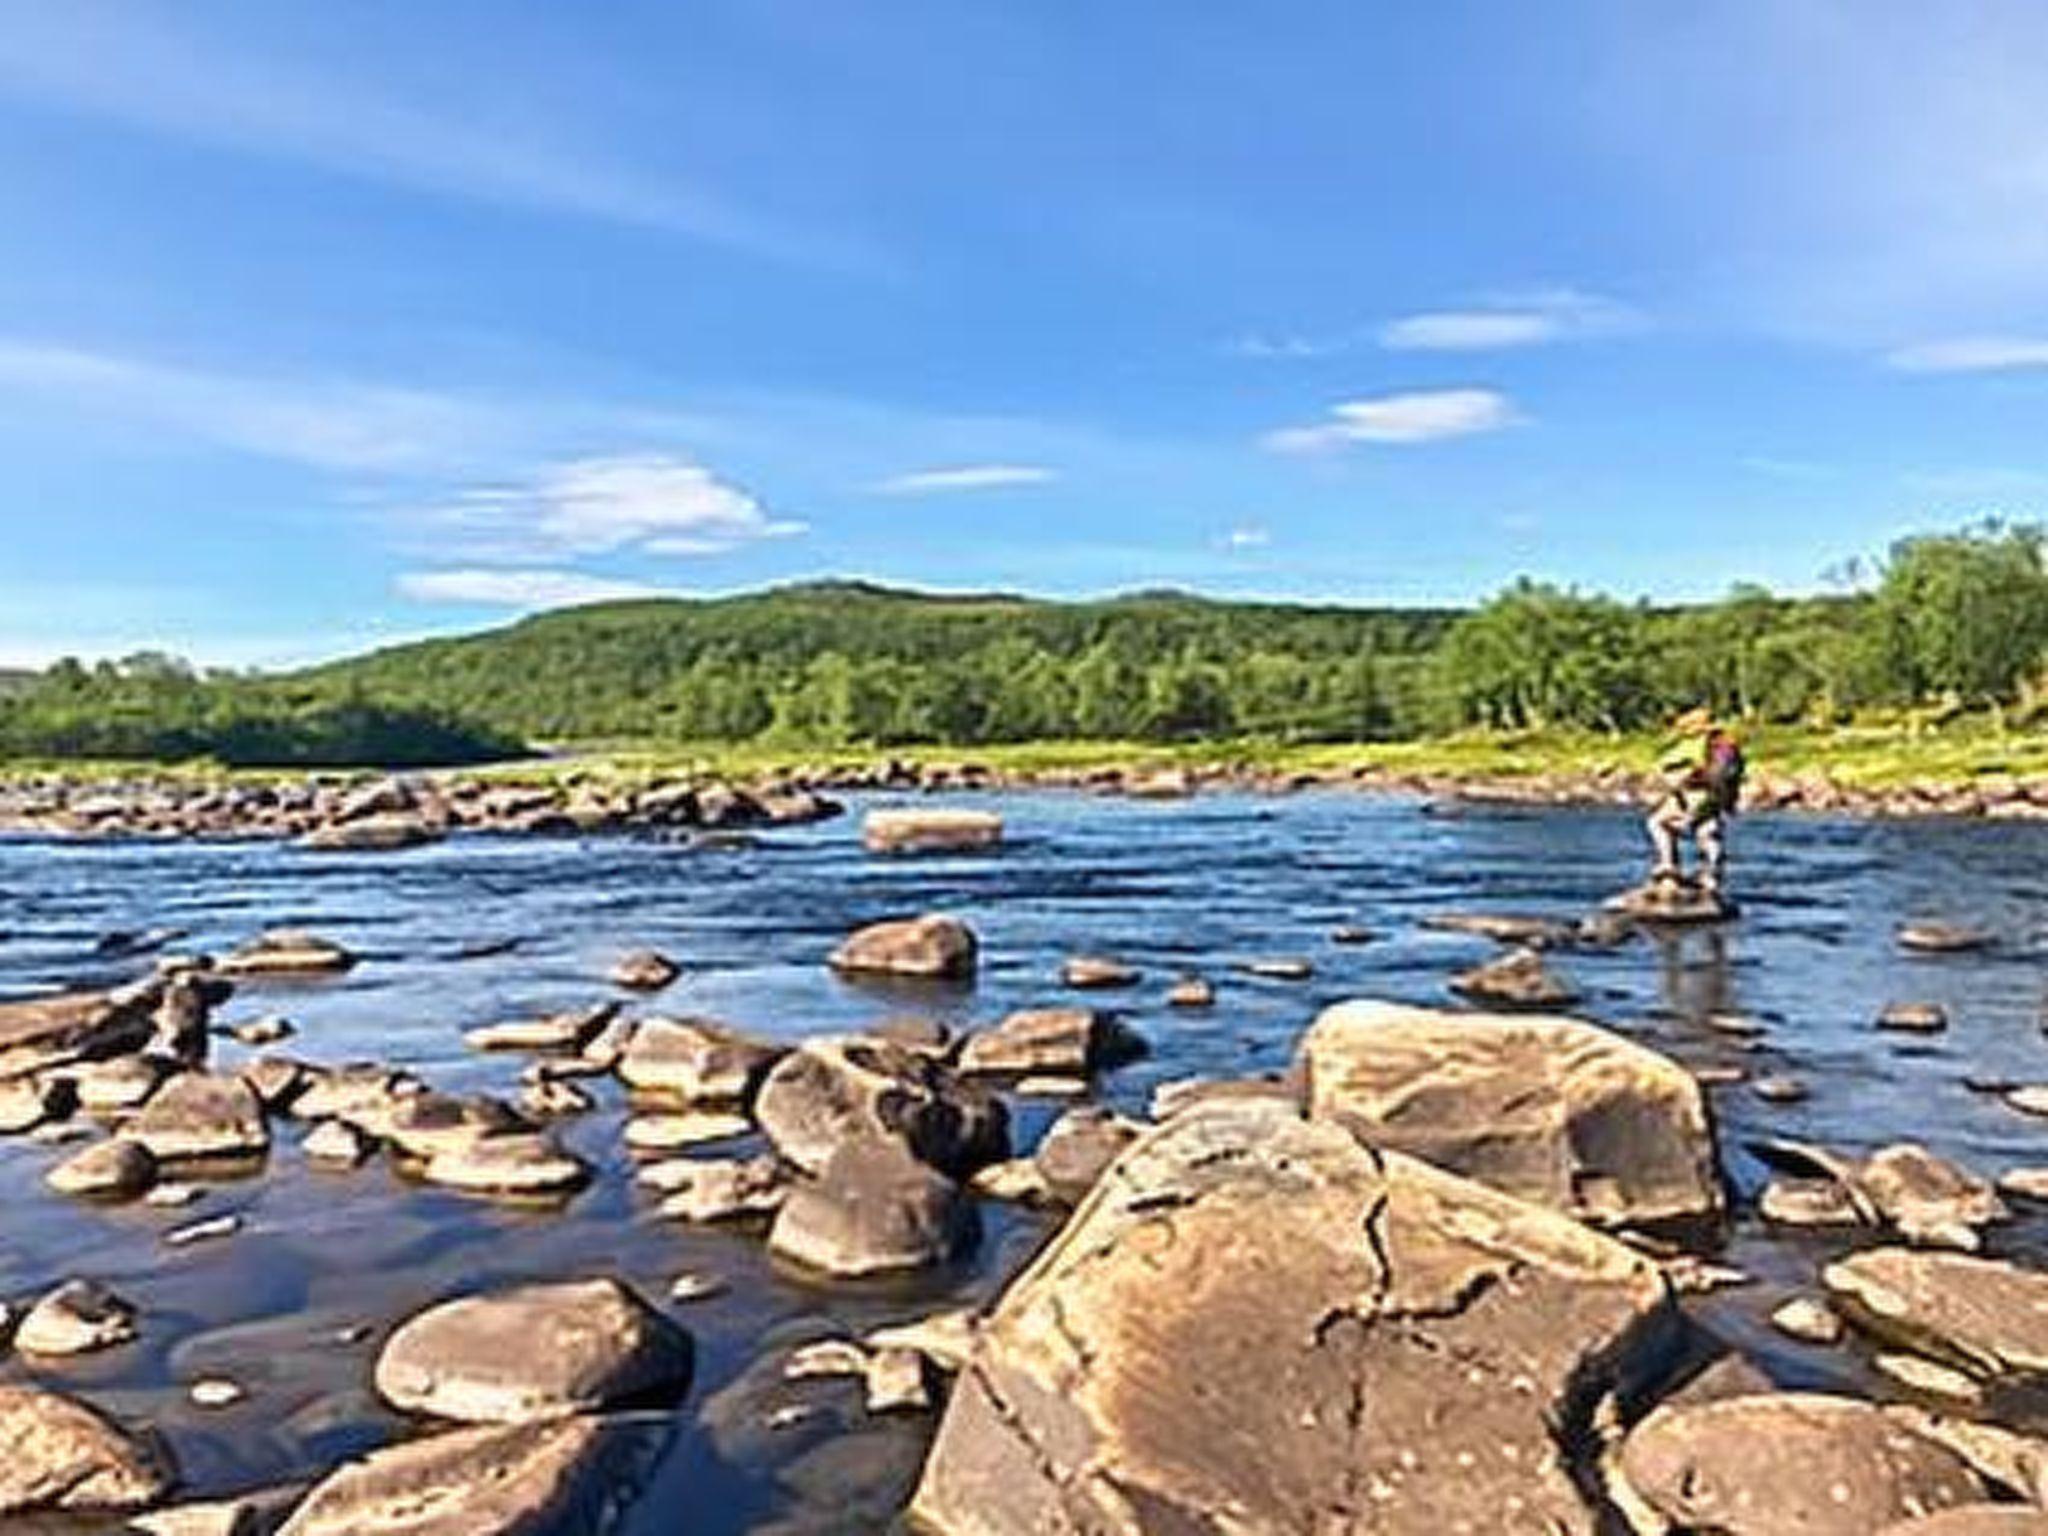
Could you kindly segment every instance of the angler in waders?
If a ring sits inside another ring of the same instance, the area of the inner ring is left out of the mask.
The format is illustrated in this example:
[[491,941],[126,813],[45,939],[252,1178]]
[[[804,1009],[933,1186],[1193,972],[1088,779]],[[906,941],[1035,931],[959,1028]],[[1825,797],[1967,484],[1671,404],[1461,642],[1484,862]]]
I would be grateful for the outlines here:
[[1670,786],[1646,822],[1655,855],[1652,879],[1659,886],[1682,886],[1684,882],[1679,844],[1687,837],[1694,842],[1698,857],[1697,887],[1702,894],[1716,901],[1722,900],[1726,869],[1726,821],[1736,812],[1746,765],[1739,745],[1732,733],[1717,723],[1706,709],[1688,711],[1672,724],[1673,750],[1662,763]]

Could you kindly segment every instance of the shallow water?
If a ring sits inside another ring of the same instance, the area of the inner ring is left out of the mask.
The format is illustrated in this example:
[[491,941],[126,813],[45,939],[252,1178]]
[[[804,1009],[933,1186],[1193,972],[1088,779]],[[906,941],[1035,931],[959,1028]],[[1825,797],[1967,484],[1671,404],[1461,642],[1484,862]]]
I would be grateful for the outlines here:
[[[1427,914],[1467,908],[1575,917],[1636,876],[1643,850],[1636,820],[1616,812],[1470,808],[1438,815],[1416,802],[1317,792],[1286,799],[1223,795],[1167,805],[1049,794],[979,798],[1008,819],[1009,845],[976,857],[880,861],[860,853],[857,817],[768,834],[748,850],[694,851],[654,842],[463,840],[395,855],[322,855],[274,845],[95,845],[0,841],[0,997],[126,979],[150,962],[100,959],[93,946],[109,929],[188,928],[179,948],[221,950],[268,926],[308,926],[350,945],[364,961],[339,981],[244,987],[219,1020],[283,1013],[301,1029],[281,1050],[315,1060],[400,1062],[447,1089],[512,1092],[523,1058],[467,1052],[463,1028],[603,998],[607,965],[622,950],[653,945],[686,962],[685,976],[640,1011],[703,1012],[782,1038],[860,1025],[912,1010],[964,1025],[1060,997],[1058,962],[1073,951],[1111,952],[1146,969],[1142,987],[1110,998],[1154,1044],[1151,1058],[1102,1082],[1104,1099],[1137,1113],[1160,1080],[1280,1070],[1319,1006],[1355,995],[1443,1003],[1449,973],[1496,951],[1485,942],[1419,928]],[[954,1271],[891,1285],[816,1287],[769,1265],[757,1236],[655,1222],[620,1141],[621,1099],[607,1082],[601,1111],[566,1123],[566,1140],[601,1169],[595,1185],[560,1210],[519,1210],[404,1183],[379,1164],[348,1174],[308,1169],[287,1121],[262,1176],[218,1184],[187,1210],[82,1206],[46,1193],[39,1179],[59,1150],[0,1141],[0,1299],[23,1299],[72,1273],[102,1277],[144,1308],[140,1343],[52,1368],[0,1359],[0,1378],[38,1377],[165,1428],[198,1495],[305,1477],[404,1428],[369,1395],[368,1370],[384,1328],[429,1300],[497,1280],[615,1272],[657,1297],[686,1269],[727,1278],[723,1296],[677,1308],[699,1339],[698,1379],[632,1531],[872,1531],[885,1527],[915,1477],[930,1421],[867,1421],[846,1384],[779,1381],[781,1346],[991,1295],[1043,1236],[1037,1217],[992,1207],[982,1250]],[[1740,1085],[1713,1089],[1731,1179],[1746,1196],[1762,1181],[1744,1138],[1787,1134],[1854,1151],[1915,1138],[1984,1172],[2048,1160],[2048,1127],[1962,1086],[1966,1074],[2048,1082],[2042,1010],[2048,915],[2048,826],[1755,817],[1735,829],[1739,925],[1557,960],[1588,994],[1582,1012],[1688,1062],[1798,1073],[1815,1091],[1804,1104],[1771,1107]],[[1773,1336],[1760,1319],[1839,1242],[1776,1236],[1740,1222],[1728,1254],[1763,1282],[1702,1304],[1704,1318],[1786,1383],[1867,1382],[1854,1353],[1806,1351]],[[892,988],[840,981],[821,962],[855,925],[931,908],[964,915],[983,936],[985,969],[973,989]],[[1914,958],[1892,942],[1907,917],[1968,919],[2002,935],[1988,955]],[[1952,1028],[1931,1040],[1900,1040],[1870,1027],[1887,1001],[1942,1002]],[[162,1230],[231,1210],[246,1218],[239,1236],[174,1251],[157,1241]],[[1166,1010],[1166,983],[1196,967],[1218,982],[1219,1006],[1205,1015]],[[212,1373],[240,1380],[250,1397],[225,1411],[190,1407],[184,1387]],[[1286,954],[1314,960],[1311,981],[1268,981],[1232,973],[1234,962]],[[2048,1226],[2032,1215],[1994,1235],[1998,1250],[2048,1257]],[[1744,1013],[1768,1026],[1755,1049],[1705,1026],[1710,1013]],[[1334,926],[1361,923],[1382,936],[1366,946],[1332,944]],[[1022,1104],[1017,1124],[1027,1144],[1056,1110]],[[506,954],[458,959],[465,945],[516,939]],[[222,1041],[220,1064],[251,1054]]]

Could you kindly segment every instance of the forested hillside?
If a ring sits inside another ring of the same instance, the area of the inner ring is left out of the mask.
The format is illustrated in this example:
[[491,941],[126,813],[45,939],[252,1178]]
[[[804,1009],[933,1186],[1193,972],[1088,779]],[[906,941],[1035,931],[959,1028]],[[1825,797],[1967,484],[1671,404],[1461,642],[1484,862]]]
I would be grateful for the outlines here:
[[1007,596],[941,597],[854,583],[814,584],[719,600],[610,603],[548,613],[482,634],[398,647],[281,678],[203,677],[160,655],[89,668],[68,662],[0,699],[0,756],[213,757],[232,762],[453,762],[504,754],[530,742],[767,743],[797,748],[1086,740],[1176,742],[1248,738],[1311,743],[1416,738],[1463,728],[1639,730],[1699,703],[1746,720],[1830,725],[1868,712],[1989,710],[2008,726],[2048,718],[2048,571],[2038,530],[1990,525],[1899,542],[1869,576],[1838,596],[1786,598],[1747,586],[1714,603],[1658,608],[1525,580],[1468,613],[1227,602],[1165,592],[1075,604]]

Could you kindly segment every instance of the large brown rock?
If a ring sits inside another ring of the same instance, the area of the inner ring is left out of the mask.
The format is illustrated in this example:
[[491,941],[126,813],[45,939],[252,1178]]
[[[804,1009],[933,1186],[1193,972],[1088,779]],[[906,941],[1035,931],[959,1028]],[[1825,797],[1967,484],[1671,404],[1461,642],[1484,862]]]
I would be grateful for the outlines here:
[[168,1451],[153,1436],[129,1432],[84,1403],[54,1392],[19,1386],[0,1387],[0,1517],[17,1517],[40,1511],[115,1512],[141,1509],[165,1497],[176,1483],[176,1471]]
[[968,1037],[958,1056],[959,1069],[964,1073],[1000,1076],[1043,1074],[1083,1075],[1138,1059],[1146,1053],[1143,1039],[1110,1014],[1090,1008],[1054,1008],[1023,1009],[1007,1016],[994,1028]]
[[863,823],[863,844],[870,853],[928,853],[974,851],[999,845],[1004,832],[1001,816],[985,810],[937,808],[933,809],[879,809],[868,812]]
[[1310,1117],[1335,1121],[1373,1145],[1391,1148],[1602,1226],[1647,1225],[1713,1218],[1723,1209],[1713,1133],[1705,1096],[1692,1074],[1660,1055],[1587,1023],[1566,1018],[1458,1013],[1358,1000],[1325,1010],[1300,1044],[1296,1062]]
[[925,1052],[864,1036],[829,1036],[810,1040],[778,1062],[763,1084],[753,1107],[756,1121],[779,1155],[805,1173],[818,1174],[836,1148],[847,1141],[892,1140],[935,1168],[957,1177],[1008,1154],[1008,1113],[993,1095],[961,1078]]
[[141,1049],[154,1033],[153,1014],[162,996],[163,982],[154,980],[122,988],[0,1004],[0,1080],[11,1079],[81,1060]]
[[635,1027],[616,1065],[616,1075],[632,1089],[673,1097],[692,1104],[731,1104],[747,1102],[768,1072],[787,1049],[756,1040],[716,1020],[692,1017],[659,1017],[644,1020]]
[[998,1304],[956,1385],[912,1512],[945,1536],[1137,1536],[1141,1533],[1358,1532],[1434,1536],[1457,1530],[1586,1536],[1600,1526],[1580,1480],[1594,1403],[1609,1388],[1635,1389],[1664,1370],[1681,1328],[1664,1279],[1643,1257],[1577,1223],[1396,1153],[1381,1153],[1273,1102],[1199,1104],[1138,1141]]
[[978,942],[972,930],[956,919],[935,915],[883,922],[859,929],[831,954],[830,965],[843,973],[888,975],[926,979],[967,980],[974,975],[978,961]]
[[1610,1492],[1639,1532],[1698,1531],[1727,1536],[1865,1536],[1888,1523],[1986,1499],[1992,1491],[1956,1452],[1907,1430],[1872,1403],[1818,1394],[1769,1393],[1657,1409],[1627,1436],[1610,1466]]
[[951,1180],[910,1155],[896,1140],[852,1140],[837,1147],[816,1178],[797,1181],[784,1196],[769,1235],[770,1251],[807,1269],[836,1276],[853,1277],[915,1270],[944,1262],[972,1246],[980,1234],[975,1208]]
[[402,1409],[465,1422],[521,1423],[560,1418],[655,1395],[678,1396],[688,1387],[694,1357],[690,1335],[617,1280],[597,1279],[525,1286],[442,1302],[405,1321],[388,1339],[375,1366],[375,1388],[389,1402]]
[[127,1138],[141,1145],[160,1162],[181,1159],[236,1159],[263,1155],[269,1147],[269,1133],[263,1109],[253,1090],[238,1077],[189,1071],[173,1078],[160,1088],[123,1130]]
[[461,1429],[392,1445],[345,1465],[316,1486],[281,1528],[277,1536],[545,1536],[606,1529],[614,1512],[627,1501],[647,1448],[647,1430],[622,1422],[580,1416],[543,1423]]
[[1868,1333],[1984,1375],[2048,1378],[2048,1273],[1963,1254],[1890,1247],[1859,1251],[1824,1267],[1821,1280],[1838,1310]]

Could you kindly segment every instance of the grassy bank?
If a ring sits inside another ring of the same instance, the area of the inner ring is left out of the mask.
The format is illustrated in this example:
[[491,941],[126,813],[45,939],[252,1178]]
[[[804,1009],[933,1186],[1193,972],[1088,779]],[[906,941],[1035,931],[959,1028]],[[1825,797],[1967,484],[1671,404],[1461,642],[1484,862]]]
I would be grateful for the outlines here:
[[[1014,774],[1228,765],[1282,772],[1345,771],[1366,765],[1387,772],[1483,781],[1654,769],[1662,743],[1656,736],[1566,732],[1472,732],[1413,742],[1293,745],[1255,738],[1171,745],[1106,741],[1053,741],[968,748],[925,747],[810,749],[762,744],[653,745],[628,741],[577,744],[537,758],[462,770],[482,777],[524,781],[588,775],[653,778],[691,773],[750,780],[800,768],[858,768],[893,759],[919,765],[972,762]],[[1843,787],[1879,790],[1914,784],[1966,785],[1994,777],[2048,778],[2048,730],[2005,731],[1981,718],[1936,729],[1897,723],[1837,728],[1764,727],[1744,735],[1753,769],[1772,775],[1822,774]],[[0,779],[52,774],[85,779],[136,776],[272,781],[300,776],[293,770],[226,769],[204,761],[167,765],[112,761],[0,762]]]

